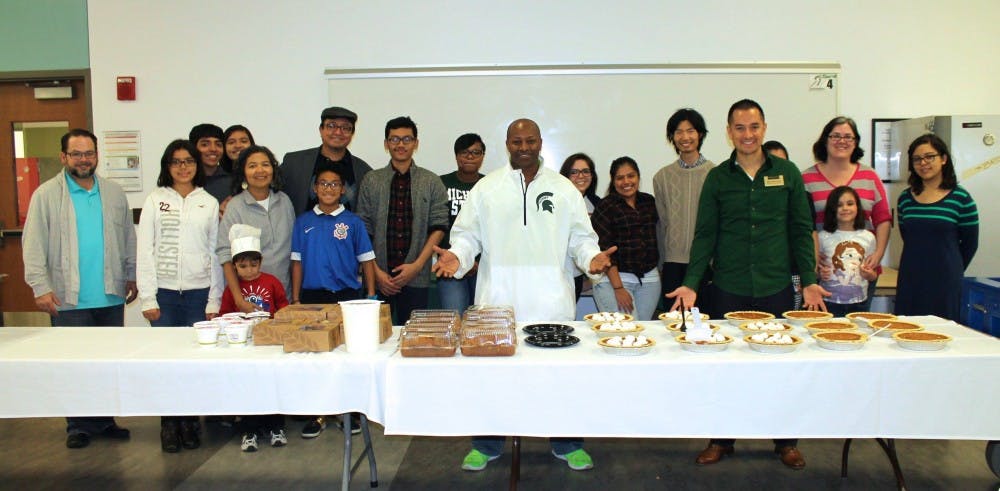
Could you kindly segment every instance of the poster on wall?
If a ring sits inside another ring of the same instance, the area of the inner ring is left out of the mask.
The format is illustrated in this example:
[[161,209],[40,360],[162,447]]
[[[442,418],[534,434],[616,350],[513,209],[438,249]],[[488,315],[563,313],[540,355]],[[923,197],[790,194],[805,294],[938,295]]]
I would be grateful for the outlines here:
[[127,192],[142,192],[142,181],[140,155],[141,139],[139,130],[132,131],[104,131],[103,138],[102,163],[105,176],[119,184]]
[[872,152],[871,161],[876,174],[886,183],[895,182],[901,180],[900,155],[892,150],[892,123],[902,119],[896,118],[873,118],[872,123],[872,139],[871,148]]

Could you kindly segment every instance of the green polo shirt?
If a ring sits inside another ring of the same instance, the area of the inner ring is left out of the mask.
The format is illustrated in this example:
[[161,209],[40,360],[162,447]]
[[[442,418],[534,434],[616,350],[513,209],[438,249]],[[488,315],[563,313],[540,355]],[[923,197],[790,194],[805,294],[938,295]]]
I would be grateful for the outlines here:
[[814,249],[812,236],[813,224],[806,190],[799,170],[792,162],[765,154],[765,162],[752,181],[736,162],[734,152],[730,158],[709,172],[701,193],[689,266],[683,284],[696,291],[710,263],[714,270],[713,282],[726,293],[757,298],[773,295],[791,284],[792,264],[796,265],[804,286],[816,283]]

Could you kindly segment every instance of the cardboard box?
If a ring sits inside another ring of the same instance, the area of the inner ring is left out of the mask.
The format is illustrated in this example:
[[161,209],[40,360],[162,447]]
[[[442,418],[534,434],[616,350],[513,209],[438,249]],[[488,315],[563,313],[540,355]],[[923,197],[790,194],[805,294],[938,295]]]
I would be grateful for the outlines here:
[[286,334],[296,330],[305,323],[298,321],[269,320],[258,323],[253,329],[253,343],[255,346],[272,345],[282,345]]
[[301,325],[296,329],[285,333],[283,347],[285,352],[319,352],[330,351],[343,343],[342,328],[339,324],[324,322]]
[[327,313],[334,308],[337,308],[339,313],[339,307],[334,304],[292,304],[281,309],[274,314],[274,319],[279,320],[291,320],[308,323],[313,322],[321,322],[327,320]]

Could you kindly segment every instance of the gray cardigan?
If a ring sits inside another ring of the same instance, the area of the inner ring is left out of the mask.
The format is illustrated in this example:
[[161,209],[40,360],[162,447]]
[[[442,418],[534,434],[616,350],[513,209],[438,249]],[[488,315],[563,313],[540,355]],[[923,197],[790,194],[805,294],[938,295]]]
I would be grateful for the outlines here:
[[[79,300],[80,287],[79,266],[80,261],[75,212],[66,181],[66,172],[62,171],[41,185],[31,197],[22,242],[25,282],[31,287],[36,298],[52,291],[62,303],[58,310],[74,309]],[[95,175],[101,198],[104,242],[104,292],[126,298],[126,282],[136,280],[136,238],[132,215],[125,193],[118,184]]]
[[235,195],[227,206],[218,230],[216,253],[220,264],[232,261],[229,232],[233,224],[239,223],[249,225],[261,229],[261,251],[262,257],[261,270],[278,278],[287,292],[290,292],[290,263],[292,230],[295,218],[291,201],[284,192],[271,190],[268,199],[268,211],[263,208],[247,190]]
[[[410,264],[418,257],[426,242],[428,235],[435,230],[447,231],[449,225],[447,192],[439,176],[425,169],[419,167],[413,162],[408,171],[411,175],[411,204],[413,212],[413,222],[411,228],[411,242],[405,261]],[[376,258],[376,263],[382,270],[387,271],[387,243],[386,236],[391,182],[395,171],[390,163],[386,167],[369,171],[360,182],[356,214],[361,217],[372,240]],[[419,289],[429,287],[431,278],[430,267],[432,261],[428,260],[419,274],[408,285]]]

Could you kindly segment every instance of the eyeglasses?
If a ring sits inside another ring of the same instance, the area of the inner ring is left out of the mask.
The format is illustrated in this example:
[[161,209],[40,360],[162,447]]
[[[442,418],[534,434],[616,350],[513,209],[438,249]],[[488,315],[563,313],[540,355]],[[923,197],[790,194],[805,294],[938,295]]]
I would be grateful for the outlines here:
[[173,159],[169,161],[170,167],[191,166],[195,166],[197,163],[195,159],[191,158],[185,159]]
[[929,164],[933,162],[936,158],[940,156],[940,154],[934,153],[929,153],[922,156],[912,156],[911,161],[914,165],[918,165],[925,162]]
[[341,125],[331,122],[323,124],[324,128],[331,131],[340,131],[346,134],[353,133],[354,129],[354,125]]
[[398,144],[401,142],[405,144],[410,144],[416,141],[416,138],[412,136],[408,136],[402,137],[394,136],[387,139],[387,141],[393,144]]
[[80,160],[84,158],[91,159],[97,156],[97,151],[88,151],[84,152],[74,151],[66,153],[68,157],[74,160]]
[[338,181],[316,181],[316,185],[324,189],[331,190],[337,189],[341,187],[342,183]]
[[588,169],[572,169],[568,172],[570,176],[577,176],[575,175],[587,176],[591,175],[591,171]]
[[855,136],[851,135],[833,134],[828,135],[828,139],[832,141],[842,141],[850,143],[856,140]]
[[478,157],[484,155],[484,151],[476,149],[477,150],[466,150],[458,152],[458,155],[465,157],[471,158]]

